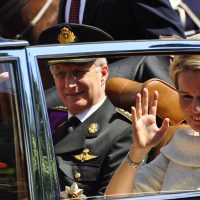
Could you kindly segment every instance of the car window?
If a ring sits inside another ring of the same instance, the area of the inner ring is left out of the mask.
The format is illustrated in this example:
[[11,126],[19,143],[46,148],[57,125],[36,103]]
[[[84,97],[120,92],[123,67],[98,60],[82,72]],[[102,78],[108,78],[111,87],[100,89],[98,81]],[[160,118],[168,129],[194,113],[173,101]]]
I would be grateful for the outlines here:
[[5,62],[7,63],[0,63],[0,199],[14,199],[16,200],[27,199],[29,195],[28,190],[27,171],[26,162],[23,143],[22,130],[20,126],[20,118],[18,98],[17,84],[16,69],[14,63]]
[[[165,79],[165,83],[155,82],[151,81],[150,87],[155,84],[154,90],[158,86],[162,91],[162,87],[168,89],[167,91],[172,93],[175,91],[168,86],[172,83],[169,78],[168,70],[170,57],[168,56],[128,56],[130,57],[107,58],[110,72],[107,83],[106,91],[107,95],[115,106],[122,108],[130,112],[130,109],[134,101],[134,95],[136,91],[134,91],[134,86],[131,90],[132,94],[126,93],[126,89],[125,84],[123,85],[123,79],[135,81],[143,83],[153,78]],[[60,102],[55,89],[53,80],[50,71],[49,67],[45,61],[46,60],[40,60],[39,65],[43,86],[45,92],[46,102],[48,108],[52,108],[56,106],[63,106],[62,102]],[[149,156],[151,160],[156,157],[154,150],[153,150]],[[129,103],[126,98],[123,98],[129,95]],[[115,78],[123,78],[116,80],[118,82],[115,82]],[[163,104],[160,109],[163,109]],[[169,117],[174,117],[173,115]],[[163,120],[159,118],[158,120]],[[145,196],[149,194],[144,194]],[[171,100],[174,101],[174,99]]]
[[[154,55],[138,53],[138,50],[136,53],[124,55],[119,56],[120,52],[117,52],[117,55],[112,57],[108,52],[108,57],[110,69],[109,81],[113,78],[125,78],[142,83],[146,82],[148,80],[152,78],[158,78],[162,79],[166,78],[164,83],[165,89],[170,90],[170,92],[167,92],[160,87],[160,82],[158,85],[166,98],[161,98],[163,103],[167,103],[169,105],[162,104],[160,108],[162,111],[158,117],[158,122],[168,115],[168,111],[171,110],[170,117],[175,120],[171,120],[172,124],[172,128],[167,136],[166,139],[158,148],[151,152],[153,160],[157,154],[162,146],[166,145],[166,142],[169,142],[170,137],[173,136],[175,130],[174,125],[185,122],[181,114],[177,116],[174,107],[171,107],[172,103],[170,101],[174,101],[172,94],[174,94],[173,84],[168,76],[168,68],[170,61],[170,55],[174,53],[174,50],[170,51],[167,53],[165,52],[168,47],[167,45],[158,44],[154,43],[157,44],[151,46],[154,52],[158,51],[161,46],[161,53],[164,52],[160,57],[155,53]],[[70,47],[64,51],[64,47],[60,48],[54,47],[50,47],[46,50],[45,48],[40,51],[38,49],[38,60],[41,77],[46,100],[46,104],[48,108],[63,105],[58,100],[55,89],[53,80],[46,62],[49,59],[54,59],[63,58],[66,53],[66,57],[70,57],[74,53],[79,52],[83,53],[80,55],[81,59],[83,55],[87,55],[86,48],[76,48],[77,50],[72,49],[72,53],[70,51]],[[134,96],[130,88],[124,88],[124,91],[114,90],[115,89],[123,89],[117,87],[121,85],[118,79],[119,85],[114,84],[116,88],[110,87],[107,94],[111,99],[116,106],[121,107],[128,110],[132,104],[134,99],[130,99]],[[190,197],[199,196],[198,191],[187,191],[187,188],[185,191],[170,193],[166,192],[166,194],[157,193],[155,194],[143,193],[139,198],[144,199],[154,199],[150,197],[156,194],[155,199],[176,199],[182,197]],[[96,55],[104,57],[107,56],[101,48],[95,48],[93,57]],[[164,74],[156,69],[160,69],[164,66],[162,63],[164,59],[166,68],[162,68],[165,72]],[[124,92],[125,97],[129,98],[124,98],[115,93],[116,92]],[[190,44],[188,46],[184,45],[184,51],[189,52]],[[180,47],[177,45],[169,45],[172,50],[175,47]],[[36,49],[33,48],[29,50],[32,52],[36,54]],[[111,48],[112,56],[114,50]],[[154,85],[150,85],[154,89]],[[125,93],[130,91],[132,93]],[[137,198],[133,194],[134,198]],[[146,197],[142,198],[142,196],[146,196]],[[183,52],[181,48],[179,49]],[[152,81],[151,83],[156,83]],[[145,195],[149,195],[149,198],[147,196]],[[93,47],[93,44],[90,46]],[[164,113],[164,116],[161,115]],[[121,45],[123,46],[123,42]],[[161,86],[163,86],[162,82]]]

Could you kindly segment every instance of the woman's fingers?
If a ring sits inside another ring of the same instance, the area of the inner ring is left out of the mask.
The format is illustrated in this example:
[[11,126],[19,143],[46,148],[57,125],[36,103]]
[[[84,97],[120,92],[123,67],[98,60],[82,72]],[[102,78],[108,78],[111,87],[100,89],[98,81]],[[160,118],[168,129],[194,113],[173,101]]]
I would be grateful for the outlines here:
[[145,87],[142,92],[142,97],[140,93],[139,92],[136,96],[136,112],[137,118],[139,118],[143,115],[147,115],[148,113],[148,91]]
[[147,115],[148,113],[148,107],[149,103],[147,102],[149,102],[148,98],[149,100],[148,89],[146,88],[143,89],[142,98],[142,115]]
[[158,91],[154,91],[153,96],[151,100],[151,106],[150,104],[149,114],[151,114],[155,116],[156,116],[157,111],[158,99]]
[[140,118],[142,115],[142,108],[141,99],[141,95],[139,92],[136,96],[136,114],[137,118]]
[[136,96],[136,102],[135,111],[134,111],[137,118],[138,120],[141,116],[145,115],[149,115],[148,114],[156,116],[157,111],[158,99],[158,91],[154,91],[153,96],[152,95],[150,106],[149,105],[149,96],[148,89],[146,88],[144,88],[142,92],[142,96],[139,92]]
[[137,118],[136,109],[135,107],[131,107],[132,119],[132,123],[133,127],[135,127],[137,122]]
[[160,126],[160,131],[161,133],[165,133],[167,130],[169,126],[169,118],[165,118],[162,123],[161,128]]

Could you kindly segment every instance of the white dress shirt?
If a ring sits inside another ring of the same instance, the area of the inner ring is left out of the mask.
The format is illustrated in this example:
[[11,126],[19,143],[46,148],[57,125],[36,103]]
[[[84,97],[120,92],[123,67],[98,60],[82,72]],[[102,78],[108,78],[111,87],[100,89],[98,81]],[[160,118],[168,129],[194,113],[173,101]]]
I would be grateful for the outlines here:
[[[100,102],[94,105],[90,108],[81,113],[75,116],[82,122],[83,122],[97,110],[104,102],[106,98],[106,95]],[[69,112],[68,114],[68,119],[72,116]]]

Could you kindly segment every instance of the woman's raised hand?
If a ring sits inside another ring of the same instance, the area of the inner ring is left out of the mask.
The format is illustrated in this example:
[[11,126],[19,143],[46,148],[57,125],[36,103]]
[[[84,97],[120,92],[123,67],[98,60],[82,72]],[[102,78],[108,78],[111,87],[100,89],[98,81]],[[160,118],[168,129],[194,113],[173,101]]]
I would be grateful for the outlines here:
[[149,107],[149,100],[148,89],[144,87],[142,94],[142,96],[139,92],[136,96],[136,106],[131,108],[132,112],[132,119],[133,141],[133,146],[134,150],[136,150],[143,151],[147,153],[155,146],[160,142],[164,135],[169,125],[169,119],[165,118],[162,123],[162,126],[159,128],[156,123],[156,116],[158,100],[158,91],[154,91]]

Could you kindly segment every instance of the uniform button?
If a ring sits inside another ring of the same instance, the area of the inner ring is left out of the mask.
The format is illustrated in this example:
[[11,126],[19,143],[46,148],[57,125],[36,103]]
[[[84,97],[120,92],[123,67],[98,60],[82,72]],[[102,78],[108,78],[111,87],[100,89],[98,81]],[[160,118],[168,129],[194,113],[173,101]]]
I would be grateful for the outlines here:
[[76,178],[74,179],[79,179],[81,177],[81,173],[77,172],[76,172],[74,176]]

